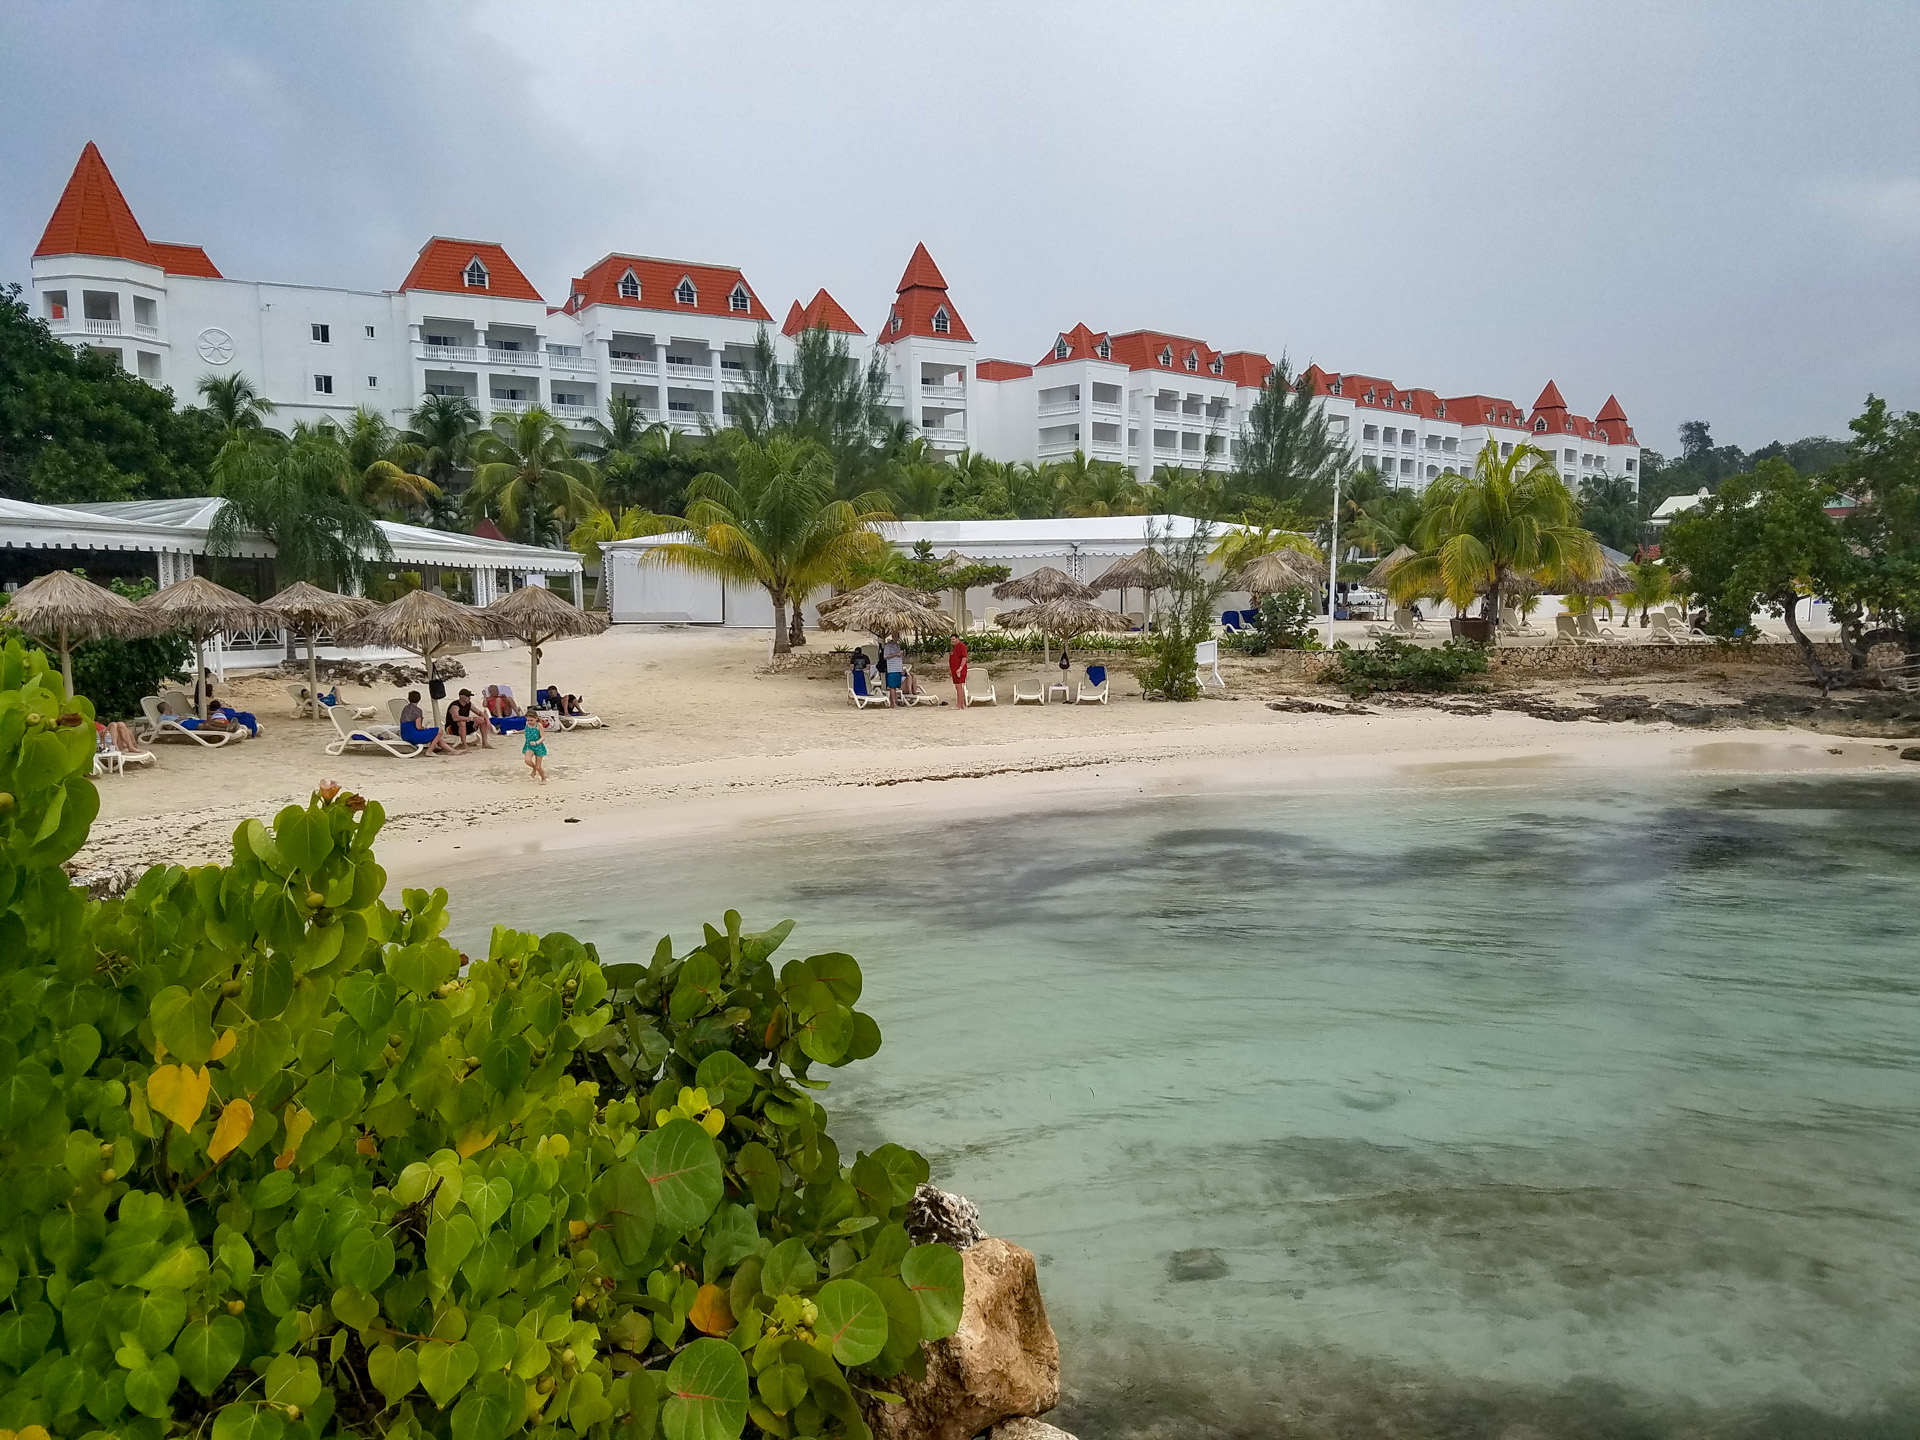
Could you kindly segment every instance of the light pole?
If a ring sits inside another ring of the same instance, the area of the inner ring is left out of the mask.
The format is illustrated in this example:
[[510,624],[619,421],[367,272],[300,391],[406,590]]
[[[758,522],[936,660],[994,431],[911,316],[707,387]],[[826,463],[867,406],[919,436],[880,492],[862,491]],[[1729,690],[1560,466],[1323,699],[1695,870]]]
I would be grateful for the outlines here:
[[1331,651],[1334,641],[1334,621],[1337,592],[1338,542],[1338,523],[1341,477],[1337,470],[1336,474],[1329,549],[1329,576],[1327,592],[1328,623],[1326,648]]

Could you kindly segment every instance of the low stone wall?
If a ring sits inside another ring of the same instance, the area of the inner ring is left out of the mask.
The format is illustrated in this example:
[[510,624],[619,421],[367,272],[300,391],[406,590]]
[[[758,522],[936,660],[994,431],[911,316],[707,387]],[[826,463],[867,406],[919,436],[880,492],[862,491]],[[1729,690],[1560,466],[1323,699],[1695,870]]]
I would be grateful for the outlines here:
[[[1613,678],[1647,674],[1682,675],[1731,666],[1776,668],[1803,672],[1806,663],[1797,644],[1767,643],[1745,646],[1702,643],[1679,645],[1625,642],[1579,644],[1518,645],[1495,647],[1490,657],[1491,675],[1516,682],[1586,676]],[[1259,657],[1240,657],[1232,669],[1249,676],[1258,675],[1284,683],[1305,684],[1318,682],[1334,658],[1326,652],[1294,651]],[[1843,646],[1827,644],[1816,647],[1826,665],[1844,670],[1849,662]]]

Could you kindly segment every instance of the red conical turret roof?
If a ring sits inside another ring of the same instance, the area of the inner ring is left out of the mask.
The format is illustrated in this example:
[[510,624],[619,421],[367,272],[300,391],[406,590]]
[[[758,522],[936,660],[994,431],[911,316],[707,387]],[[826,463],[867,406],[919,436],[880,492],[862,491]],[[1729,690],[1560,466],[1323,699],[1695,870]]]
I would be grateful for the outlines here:
[[87,142],[34,252],[35,256],[81,254],[119,258],[158,265],[153,249],[94,143]]
[[784,336],[791,337],[803,330],[822,328],[838,333],[860,335],[864,333],[847,313],[825,289],[820,288],[804,309],[795,301],[781,330]]
[[897,293],[903,293],[910,289],[923,288],[945,291],[947,283],[923,243],[918,243],[897,287]]
[[1616,422],[1627,423],[1627,418],[1616,397],[1610,394],[1607,400],[1595,418],[1600,422]]
[[1536,411],[1547,410],[1564,410],[1568,407],[1553,381],[1549,380],[1532,408]]

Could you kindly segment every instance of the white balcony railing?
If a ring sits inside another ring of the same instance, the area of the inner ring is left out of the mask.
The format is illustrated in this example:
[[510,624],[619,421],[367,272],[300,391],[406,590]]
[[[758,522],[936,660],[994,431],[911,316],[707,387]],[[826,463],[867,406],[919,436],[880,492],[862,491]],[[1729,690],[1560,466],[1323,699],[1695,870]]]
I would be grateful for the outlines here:
[[966,443],[966,431],[959,428],[927,426],[922,425],[918,432],[934,445],[948,445],[962,448]]
[[597,417],[599,412],[596,406],[558,403],[553,403],[546,408],[557,417],[566,420],[583,421]]
[[945,400],[964,401],[966,397],[965,386],[927,383],[923,382],[920,388],[921,400]]
[[1094,413],[1108,415],[1119,415],[1121,411],[1121,405],[1119,401],[1102,401],[1097,399],[1091,402],[1091,407]]
[[490,397],[488,403],[492,411],[499,414],[525,414],[532,406],[533,402],[501,397]]
[[1069,455],[1082,448],[1077,440],[1055,440],[1041,441],[1037,447],[1037,452],[1042,458]]
[[610,368],[613,372],[632,374],[654,375],[658,373],[658,362],[647,359],[633,359],[621,357],[612,357],[609,361]]
[[690,408],[670,407],[665,418],[670,425],[693,430],[701,429],[703,419],[710,418],[710,412]]
[[1037,412],[1038,416],[1045,417],[1077,415],[1081,408],[1079,401],[1057,401],[1040,405]]
[[595,373],[597,367],[593,357],[582,355],[562,355],[549,352],[548,361],[550,367],[556,370],[574,373],[590,374]]
[[122,332],[122,325],[118,319],[98,319],[88,318],[83,321],[83,330],[88,334],[108,336],[119,336]]
[[421,344],[416,353],[418,358],[430,364],[473,363],[479,359],[479,350],[475,346]]
[[136,321],[132,327],[136,336],[147,338],[159,338],[159,329],[157,325],[149,324]]
[[508,350],[489,347],[486,352],[486,358],[489,364],[536,368],[540,367],[542,360],[541,352],[522,350]]
[[670,377],[681,378],[695,378],[710,379],[713,375],[713,368],[711,364],[669,358],[666,362],[666,372]]

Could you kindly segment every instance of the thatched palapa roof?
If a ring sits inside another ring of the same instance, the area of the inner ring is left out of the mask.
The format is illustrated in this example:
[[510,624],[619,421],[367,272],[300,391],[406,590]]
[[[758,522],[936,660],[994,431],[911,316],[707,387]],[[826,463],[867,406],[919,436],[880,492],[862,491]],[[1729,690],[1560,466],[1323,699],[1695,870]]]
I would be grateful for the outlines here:
[[362,597],[351,596],[325,590],[304,581],[296,581],[262,603],[260,608],[270,612],[288,628],[301,631],[342,626],[360,618],[378,608],[376,603]]
[[1001,583],[993,587],[992,593],[996,599],[1018,599],[1037,605],[1051,600],[1067,597],[1090,601],[1097,597],[1098,591],[1051,566],[1043,566],[1028,574]]
[[909,633],[947,633],[954,629],[953,621],[945,612],[916,598],[919,593],[881,581],[876,581],[835,598],[831,610],[821,606],[820,625],[822,629],[863,632],[885,637]]
[[152,633],[155,627],[152,617],[133,602],[70,571],[56,571],[40,576],[21,587],[0,612],[0,620],[30,635],[52,639],[64,636],[73,641],[110,637],[126,638]]
[[425,659],[447,649],[466,645],[475,640],[500,636],[501,627],[497,619],[471,607],[453,601],[433,591],[420,588],[368,614],[346,628],[338,639],[348,646],[386,646],[409,650]]
[[1412,557],[1417,553],[1410,545],[1401,544],[1371,568],[1365,577],[1364,582],[1370,588],[1381,590],[1385,589],[1392,571],[1405,560]]
[[1147,546],[1131,555],[1118,560],[1092,582],[1090,588],[1100,593],[1134,589],[1147,590],[1160,588],[1164,584],[1166,568],[1164,558],[1159,551]]
[[1241,567],[1237,575],[1238,586],[1253,595],[1277,594],[1296,587],[1302,587],[1312,590],[1324,587],[1326,577],[1314,558],[1292,549],[1277,549],[1258,556]]
[[582,610],[544,586],[527,585],[489,604],[483,612],[497,623],[502,634],[511,636],[531,645],[543,644],[550,639],[603,633],[611,623],[609,616]]
[[1055,637],[1066,638],[1089,633],[1115,633],[1130,630],[1132,626],[1125,616],[1087,600],[1071,596],[1063,596],[1043,603],[1022,607],[998,615],[995,622],[1005,629],[1037,629]]
[[140,608],[153,618],[159,628],[184,630],[198,637],[205,637],[224,630],[280,623],[278,618],[253,601],[202,576],[192,576],[155,592],[138,603]]

